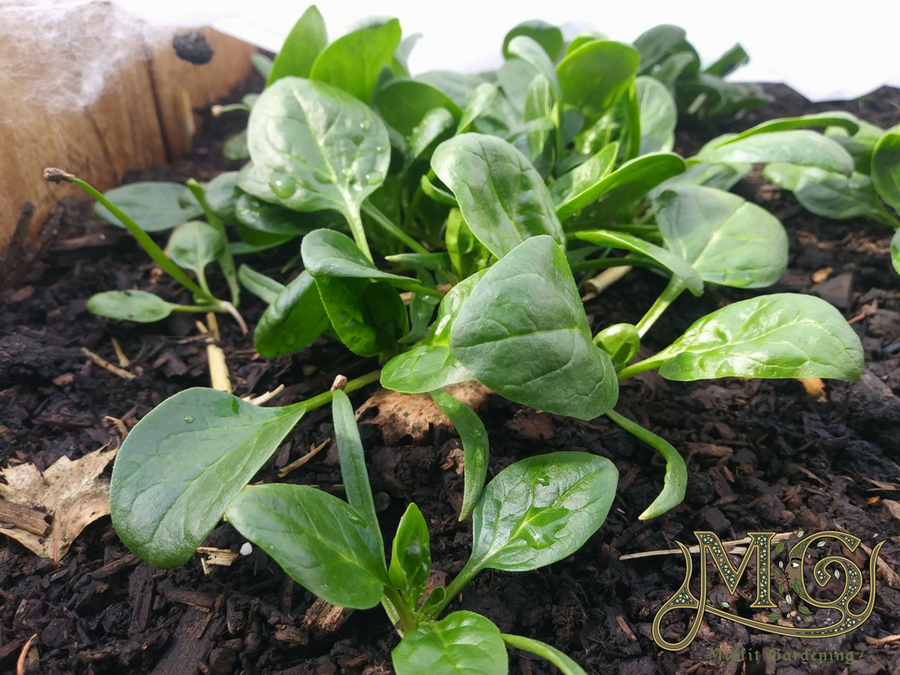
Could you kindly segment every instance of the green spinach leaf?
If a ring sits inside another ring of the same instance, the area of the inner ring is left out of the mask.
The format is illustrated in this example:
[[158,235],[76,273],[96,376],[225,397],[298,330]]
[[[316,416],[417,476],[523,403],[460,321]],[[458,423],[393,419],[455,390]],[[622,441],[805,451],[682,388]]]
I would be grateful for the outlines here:
[[508,675],[508,657],[499,629],[487,618],[471,612],[461,611],[451,614],[441,621],[422,625],[418,629],[404,637],[391,654],[396,675],[421,675],[425,673],[432,675]]

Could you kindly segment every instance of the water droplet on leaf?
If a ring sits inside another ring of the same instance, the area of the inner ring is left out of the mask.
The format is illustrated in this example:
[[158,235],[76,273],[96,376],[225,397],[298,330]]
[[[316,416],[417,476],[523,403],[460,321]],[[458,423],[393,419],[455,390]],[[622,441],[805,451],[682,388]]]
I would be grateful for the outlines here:
[[269,187],[276,196],[282,199],[286,199],[292,196],[296,191],[296,182],[291,178],[284,174],[278,174],[269,181]]
[[185,416],[184,418],[184,422],[188,424],[192,424],[195,420],[196,419],[192,416]]

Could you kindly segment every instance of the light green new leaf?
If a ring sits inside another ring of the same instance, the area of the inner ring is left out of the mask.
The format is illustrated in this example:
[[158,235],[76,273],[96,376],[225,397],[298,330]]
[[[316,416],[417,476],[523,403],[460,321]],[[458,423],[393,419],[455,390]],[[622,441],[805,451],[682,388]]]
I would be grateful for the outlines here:
[[470,407],[453,396],[439,389],[431,392],[431,396],[440,409],[450,420],[460,437],[464,452],[464,493],[459,519],[464,520],[475,507],[480,497],[487,475],[489,452],[489,441],[484,425],[479,417]]
[[759,134],[809,128],[819,128],[838,127],[843,129],[851,134],[855,134],[860,128],[857,118],[852,114],[841,111],[832,111],[828,112],[811,114],[788,118],[782,118],[766,121],[731,138],[722,143],[719,147],[731,144]]
[[473,551],[461,578],[475,570],[488,569],[517,572],[530,571],[561,560],[577,551],[603,524],[614,499],[618,477],[615,465],[606,458],[582,452],[556,452],[521,460],[500,472],[487,486],[473,516]]
[[815,297],[797,294],[774,294],[733,303],[698,320],[678,340],[650,360],[661,365],[660,374],[667,379],[685,381],[724,377],[776,378],[823,378],[856,380],[863,372],[863,351],[860,339],[837,310],[825,301]]
[[455,121],[460,121],[462,112],[448,96],[438,89],[426,83],[414,80],[394,80],[378,90],[375,96],[376,108],[388,124],[412,141],[411,136],[415,128],[422,123],[428,112],[436,109],[443,109],[451,114]]
[[404,602],[413,610],[417,609],[418,600],[424,595],[430,573],[431,563],[430,537],[426,521],[418,508],[415,504],[409,504],[399,523],[393,543],[389,574],[390,581],[403,595]]
[[876,189],[883,199],[896,211],[900,214],[900,125],[888,130],[877,143],[872,158],[872,179]]
[[366,521],[344,501],[312,487],[292,485],[264,485],[245,488],[230,503],[227,510],[228,520],[239,532],[265,551],[298,583],[326,602],[334,605],[366,610],[379,604],[387,578],[383,555],[379,548],[377,539]]
[[900,229],[893,236],[891,240],[891,257],[892,265],[895,271],[900,275]]
[[[185,194],[185,186],[177,183],[165,182],[139,182],[125,185],[104,192],[104,196],[131,218],[146,232],[156,232],[169,229],[202,215],[203,211],[198,202],[191,196],[185,204],[181,204],[181,199]],[[94,207],[94,214],[107,222],[122,228],[121,222],[107,209],[98,203]]]
[[778,281],[786,269],[788,256],[788,239],[782,224],[766,210],[735,195],[711,188],[695,186],[686,186],[663,191],[656,201],[657,221],[668,249],[690,263],[704,281],[722,285],[743,288],[759,288],[769,286]]
[[249,292],[262,300],[267,304],[272,304],[280,293],[285,290],[286,286],[275,280],[257,271],[245,264],[240,267],[238,271],[238,276],[241,283]]
[[254,333],[254,345],[260,354],[267,357],[277,357],[296,352],[313,342],[330,324],[314,279],[308,272],[304,271],[288,285],[282,288],[272,300],[260,319]]
[[405,636],[392,652],[393,665],[397,675],[508,675],[508,656],[499,630],[489,619],[471,612],[461,611],[451,614],[439,622],[427,623]]
[[790,130],[755,134],[740,140],[734,140],[733,136],[722,137],[709,142],[689,163],[701,163],[712,164],[769,163],[778,162],[803,166],[815,167],[849,176],[853,172],[854,160],[841,145],[819,133],[807,130]]
[[601,196],[600,188],[602,181],[613,169],[618,153],[618,143],[614,142],[607,145],[601,150],[578,166],[561,176],[555,181],[550,190],[551,196],[554,202],[557,216],[563,221],[591,204]]
[[668,89],[653,77],[637,77],[636,83],[637,95],[640,105],[640,126],[641,134],[640,155],[656,152],[670,152],[674,146],[675,129],[677,121],[677,110],[675,101]]
[[555,61],[562,51],[564,40],[563,32],[557,27],[540,20],[529,20],[519,24],[509,31],[504,38],[503,47],[503,56],[508,59],[517,54],[511,44],[517,36],[526,36],[536,42],[551,60]]
[[626,250],[648,257],[680,279],[692,294],[699,296],[703,291],[703,282],[694,267],[683,258],[669,251],[630,234],[605,230],[596,230],[576,233],[576,237],[598,246]]
[[639,65],[640,57],[635,49],[622,43],[605,40],[599,40],[586,43],[569,54],[556,66],[564,101],[582,112],[588,120],[596,121],[610,110],[619,97],[632,85]]
[[108,318],[131,321],[139,323],[152,323],[167,318],[174,310],[174,305],[151,293],[137,290],[128,291],[111,291],[98,293],[90,297],[87,303],[87,308],[91,313]]
[[193,388],[174,395],[152,410],[132,429],[118,453],[111,478],[110,499],[112,521],[118,535],[135,555],[157,567],[168,568],[184,564],[221,519],[229,503],[265,463],[306,411],[302,404],[279,408],[258,407],[227,393],[211,389]]
[[383,69],[392,63],[401,38],[401,28],[398,19],[390,19],[383,22],[377,22],[344,35],[323,49],[314,62],[309,75],[310,79],[330,84],[341,89],[367,104],[371,102],[373,92]]
[[224,254],[227,244],[224,233],[207,223],[199,221],[190,221],[176,227],[171,234],[167,246],[167,252],[174,262],[182,268],[191,270],[199,277],[203,276],[205,267],[218,259]]
[[539,235],[549,235],[561,245],[565,239],[560,223],[552,207],[552,201],[542,178],[522,153],[509,143],[497,137],[471,133],[455,137],[439,145],[432,158],[432,166],[436,174],[454,193],[466,223],[481,243],[497,257],[501,258],[527,239]]
[[518,403],[556,414],[591,420],[612,408],[617,400],[618,387],[610,357],[594,345],[581,300],[564,252],[550,236],[539,236],[527,240],[486,272],[463,305],[451,328],[450,345],[452,355],[481,382],[500,395]]
[[288,35],[273,63],[267,79],[267,86],[284,77],[289,76],[305,78],[309,77],[313,64],[320,53],[327,45],[327,33],[324,21],[316,6],[312,5],[301,16]]

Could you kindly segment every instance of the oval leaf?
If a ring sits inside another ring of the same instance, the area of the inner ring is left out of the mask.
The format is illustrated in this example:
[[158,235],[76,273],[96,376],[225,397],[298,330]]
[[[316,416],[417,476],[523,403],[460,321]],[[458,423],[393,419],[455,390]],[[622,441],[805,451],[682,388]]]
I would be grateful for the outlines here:
[[564,101],[582,112],[588,120],[597,120],[609,111],[620,95],[630,87],[637,72],[640,60],[638,52],[630,46],[617,42],[605,40],[597,40],[586,43],[568,54],[557,66],[557,70]]
[[[202,208],[192,196],[184,206],[180,201],[185,193],[185,186],[177,183],[163,182],[140,182],[121,186],[105,192],[104,196],[131,218],[146,232],[153,232],[167,230],[204,214]],[[107,222],[119,227],[123,227],[120,221],[107,209],[98,203],[94,207],[94,214]]]
[[87,301],[87,308],[91,313],[108,318],[131,321],[139,323],[152,323],[166,318],[173,312],[173,305],[151,293],[137,290],[129,291],[112,291],[95,294]]
[[872,179],[876,189],[881,196],[895,211],[900,212],[900,125],[888,130],[876,144],[872,157]]
[[113,525],[121,539],[135,555],[157,567],[174,567],[185,563],[219,521],[230,501],[254,476],[306,411],[301,405],[278,408],[263,408],[245,402],[235,396],[211,389],[192,388],[170,397],[145,416],[130,432],[118,454],[113,470],[110,488],[110,502]]
[[686,381],[724,377],[783,378],[823,378],[856,380],[863,372],[863,351],[860,339],[837,310],[825,301],[815,297],[796,294],[774,294],[733,303],[698,320],[677,340],[652,360],[661,364],[660,374],[669,380]]
[[451,614],[441,621],[426,624],[404,637],[392,653],[393,664],[397,675],[488,675],[508,675],[508,657],[499,629],[487,618],[471,612],[461,611]]
[[597,200],[603,194],[599,190],[603,180],[613,169],[618,153],[618,143],[613,142],[607,145],[600,151],[572,170],[559,177],[554,183],[551,189],[551,195],[555,204],[556,214],[561,220],[565,220]]
[[398,342],[408,331],[408,317],[406,307],[398,292],[386,282],[357,278],[319,277],[315,282],[331,324],[342,343],[355,353],[362,356],[373,356],[387,350],[395,350]]
[[412,609],[417,609],[419,599],[424,595],[431,566],[430,538],[426,521],[416,505],[410,504],[401,519],[393,542],[389,576],[391,582],[402,594],[407,605]]
[[488,484],[473,515],[473,552],[466,566],[469,570],[485,568],[517,572],[533,570],[556,562],[576,552],[603,524],[614,499],[618,477],[616,467],[608,459],[583,452],[557,452],[521,460],[502,471]]
[[841,145],[819,133],[807,130],[791,130],[789,131],[760,133],[738,140],[728,137],[714,140],[702,149],[698,155],[689,161],[709,164],[770,163],[776,162],[815,167],[849,176],[853,172],[854,160]]
[[562,31],[557,27],[540,20],[529,20],[518,24],[505,35],[503,45],[503,56],[508,59],[516,53],[511,48],[511,42],[518,36],[527,36],[536,42],[546,53],[550,60],[556,60],[562,52],[564,40]]
[[193,271],[200,277],[207,265],[217,260],[224,254],[227,244],[225,233],[205,222],[197,221],[190,221],[176,227],[171,234],[167,246],[167,252],[174,262],[181,267]]
[[640,130],[641,134],[640,155],[656,152],[670,152],[674,146],[675,132],[677,121],[677,110],[675,101],[668,89],[654,78],[645,76],[637,78],[636,83],[637,96],[640,104]]
[[499,138],[480,134],[464,134],[444,142],[436,149],[432,159],[432,166],[436,174],[452,191],[459,202],[459,207],[468,226],[483,245],[500,259],[526,239],[539,235],[549,235],[559,243],[565,242],[561,226],[552,206],[552,201],[542,178],[522,153],[509,143]]
[[262,316],[254,333],[254,344],[260,354],[267,357],[276,357],[296,352],[312,342],[328,328],[329,321],[315,282],[308,272],[304,271],[288,285],[280,290]]
[[704,281],[721,285],[743,288],[759,288],[769,286],[778,281],[786,269],[788,258],[788,242],[786,233],[780,221],[764,209],[737,196],[717,189],[697,186],[684,186],[663,191],[656,200],[657,221],[668,249],[691,264]]
[[766,121],[735,136],[721,145],[728,145],[759,134],[799,129],[837,127],[843,129],[852,135],[858,131],[860,126],[856,117],[852,114],[841,111],[832,111],[821,113],[817,113],[788,118],[783,118]]
[[460,119],[462,112],[446,94],[426,83],[413,80],[395,80],[382,87],[375,96],[376,107],[388,125],[397,130],[412,142],[413,131],[422,123],[428,113],[435,109],[443,109],[451,115],[456,122]]
[[384,280],[398,287],[411,289],[420,286],[418,280],[382,271],[378,269],[370,262],[352,239],[342,233],[326,229],[319,229],[304,237],[301,247],[302,258],[307,271],[315,278],[327,277],[344,278],[373,279]]
[[451,330],[450,346],[452,354],[485,385],[510,400],[552,413],[590,420],[612,408],[618,397],[617,382],[609,356],[594,345],[581,300],[563,251],[549,236],[530,238],[488,270],[463,305]]
[[365,520],[344,501],[312,487],[292,485],[264,485],[244,488],[227,507],[227,519],[239,532],[265,551],[298,583],[326,602],[334,605],[366,610],[379,604],[387,578],[377,540]]
[[289,33],[273,63],[267,78],[267,86],[284,77],[290,76],[308,78],[312,67],[319,54],[327,45],[327,33],[325,23],[317,7],[313,5],[304,12]]

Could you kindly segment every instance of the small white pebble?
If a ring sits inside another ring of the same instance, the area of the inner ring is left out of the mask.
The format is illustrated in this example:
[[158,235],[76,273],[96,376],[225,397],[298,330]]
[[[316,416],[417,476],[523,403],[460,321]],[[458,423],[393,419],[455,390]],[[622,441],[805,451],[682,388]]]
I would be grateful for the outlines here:
[[252,546],[249,542],[245,542],[241,547],[239,551],[242,556],[247,556],[251,554],[253,550]]

